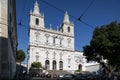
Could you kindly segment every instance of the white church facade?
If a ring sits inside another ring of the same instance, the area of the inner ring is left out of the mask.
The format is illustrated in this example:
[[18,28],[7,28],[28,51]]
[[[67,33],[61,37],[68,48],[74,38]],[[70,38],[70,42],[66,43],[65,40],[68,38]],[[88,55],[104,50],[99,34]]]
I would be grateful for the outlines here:
[[52,28],[49,29],[45,28],[44,15],[42,15],[39,11],[39,4],[36,2],[34,5],[34,10],[30,12],[29,37],[29,41],[28,54],[29,52],[28,61],[28,69],[30,68],[32,63],[35,62],[40,62],[45,69],[48,70],[75,70],[82,69],[82,71],[94,71],[99,69],[99,65],[96,63],[86,63],[85,55],[84,57],[82,52],[75,51],[74,42],[74,24],[70,22],[68,13],[66,12],[64,16],[64,18],[62,24],[59,29],[55,30],[52,30]]

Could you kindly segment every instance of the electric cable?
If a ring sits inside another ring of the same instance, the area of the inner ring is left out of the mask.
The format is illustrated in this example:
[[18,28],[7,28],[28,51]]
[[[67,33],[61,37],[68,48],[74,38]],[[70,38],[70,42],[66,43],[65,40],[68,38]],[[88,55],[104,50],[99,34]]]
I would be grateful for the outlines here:
[[22,25],[22,20],[24,16],[22,15],[26,12],[25,11],[27,0],[25,0],[22,11],[21,18],[20,17],[19,25]]
[[86,12],[91,6],[95,0],[92,0],[90,4],[88,6],[83,12],[79,18],[78,19],[78,20],[82,20],[81,19],[84,15]]
[[[70,17],[81,22],[82,23],[88,26],[93,29],[95,28],[91,25],[87,23],[82,20],[81,19],[81,18],[90,7],[93,3],[95,1],[93,0],[92,1],[89,5],[81,15],[81,17],[77,18],[74,16],[70,14],[69,15]],[[48,2],[44,0],[38,0],[50,6],[51,7],[52,7],[59,11],[63,13],[65,13],[65,11],[59,8],[58,8],[52,4],[51,4]]]
[[22,26],[24,28],[28,29],[28,26],[25,25],[21,23],[17,23],[18,26]]

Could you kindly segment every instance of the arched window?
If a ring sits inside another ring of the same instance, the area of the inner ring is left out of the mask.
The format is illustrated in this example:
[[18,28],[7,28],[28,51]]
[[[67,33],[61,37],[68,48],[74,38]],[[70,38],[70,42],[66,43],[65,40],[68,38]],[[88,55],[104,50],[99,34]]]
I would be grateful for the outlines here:
[[37,17],[35,21],[36,25],[39,25],[39,19]]
[[68,32],[70,32],[70,27],[68,27]]

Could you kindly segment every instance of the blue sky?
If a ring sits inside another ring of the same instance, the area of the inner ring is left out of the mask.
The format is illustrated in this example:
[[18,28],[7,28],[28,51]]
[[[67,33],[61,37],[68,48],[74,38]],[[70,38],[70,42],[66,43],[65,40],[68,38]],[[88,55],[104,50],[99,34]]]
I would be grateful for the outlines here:
[[[37,0],[39,4],[40,12],[44,14],[45,20],[45,25],[48,29],[51,23],[52,24],[52,28],[55,29],[63,22],[64,12],[67,11],[70,16],[70,22],[71,20],[74,24],[75,38],[75,50],[82,51],[83,51],[83,46],[88,45],[92,37],[93,33],[94,30],[96,26],[101,26],[107,24],[108,24],[113,21],[115,21],[120,22],[120,0]],[[29,38],[28,34],[29,22],[29,15],[31,8],[33,11],[34,4],[36,0],[16,0],[16,9],[17,23],[21,22],[24,26],[17,25],[18,41],[18,49],[23,49],[27,57],[27,53]],[[80,17],[83,13],[85,13],[84,14],[81,19],[81,20],[90,25],[91,26],[84,24],[77,20],[76,19]],[[92,1],[93,2],[91,6],[88,9],[88,7]],[[56,8],[52,7],[49,4],[54,5]],[[42,1],[45,1],[49,3],[48,5],[44,2]],[[27,58],[26,60],[23,62],[26,62]],[[57,9],[61,9],[59,10]],[[76,18],[73,18],[74,17]]]

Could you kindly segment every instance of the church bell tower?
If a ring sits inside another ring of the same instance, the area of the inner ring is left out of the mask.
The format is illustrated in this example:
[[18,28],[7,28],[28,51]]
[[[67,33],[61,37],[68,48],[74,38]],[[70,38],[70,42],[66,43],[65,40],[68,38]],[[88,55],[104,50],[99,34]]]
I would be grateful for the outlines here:
[[32,11],[31,9],[30,14],[30,27],[33,26],[31,27],[44,28],[44,17],[39,11],[39,5],[37,1],[36,1],[34,5],[34,10]]
[[68,13],[67,10],[64,16],[63,22],[60,29],[63,33],[65,33],[69,34],[74,35],[74,24],[70,22]]

